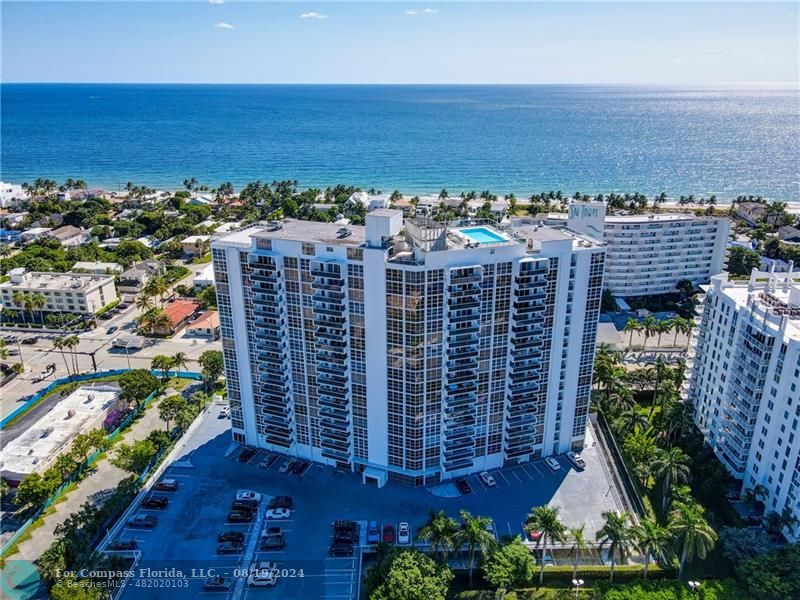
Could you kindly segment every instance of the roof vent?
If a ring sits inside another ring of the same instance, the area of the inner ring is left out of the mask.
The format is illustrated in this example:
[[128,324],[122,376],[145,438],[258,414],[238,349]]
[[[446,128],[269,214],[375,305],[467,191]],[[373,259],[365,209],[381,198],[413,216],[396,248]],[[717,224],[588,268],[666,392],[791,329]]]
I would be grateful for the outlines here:
[[352,233],[351,229],[348,227],[341,227],[337,232],[337,237],[340,238],[345,238],[349,237]]

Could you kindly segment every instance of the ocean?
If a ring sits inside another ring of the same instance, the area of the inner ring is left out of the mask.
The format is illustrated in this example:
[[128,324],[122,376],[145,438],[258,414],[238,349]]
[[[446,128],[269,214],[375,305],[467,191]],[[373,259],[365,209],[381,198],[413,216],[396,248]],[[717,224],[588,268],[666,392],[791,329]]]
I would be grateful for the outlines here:
[[687,88],[557,85],[516,86],[172,85],[5,84],[0,87],[1,118],[0,178],[9,182],[32,181],[35,177],[85,179],[90,185],[120,190],[128,181],[161,189],[178,189],[189,176],[212,188],[226,180],[238,185],[255,180],[295,179],[303,189],[343,183],[386,191],[423,194],[446,188],[453,194],[471,190],[524,195],[553,189],[568,193],[640,192],[649,194],[716,196],[724,201],[746,193],[784,201],[800,201],[800,91],[796,88]]

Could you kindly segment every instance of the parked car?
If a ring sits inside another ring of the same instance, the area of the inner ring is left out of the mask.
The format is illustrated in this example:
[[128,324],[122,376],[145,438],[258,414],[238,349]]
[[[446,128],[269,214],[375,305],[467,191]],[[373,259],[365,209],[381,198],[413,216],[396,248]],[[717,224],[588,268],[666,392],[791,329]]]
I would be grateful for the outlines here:
[[310,466],[310,462],[299,460],[301,461],[296,461],[292,464],[291,468],[291,472],[296,475],[301,476],[307,471]]
[[561,467],[558,461],[553,457],[547,457],[545,460],[545,464],[554,472],[559,471]]
[[136,539],[119,539],[112,542],[108,545],[109,550],[120,551],[125,551],[134,550],[138,548],[138,543]]
[[484,484],[488,487],[496,487],[496,481],[492,475],[486,471],[484,471],[479,474],[480,478]]
[[254,517],[252,512],[244,510],[235,510],[228,513],[227,517],[227,521],[231,523],[243,523],[252,522]]
[[39,340],[40,338],[37,336],[34,336],[23,339],[20,343],[24,345],[32,345],[36,344]]
[[157,524],[158,520],[156,516],[142,513],[140,513],[128,520],[128,526],[136,528],[154,528]]
[[281,534],[269,536],[262,537],[259,544],[260,550],[264,551],[284,549],[285,545],[285,539],[282,533]]
[[106,333],[108,334],[112,334],[118,330],[118,326],[114,325],[114,326],[109,327],[106,329]]
[[228,541],[220,543],[217,547],[217,554],[238,554],[244,551],[244,545],[240,542]]
[[274,509],[270,509],[266,511],[265,518],[268,520],[282,520],[287,519],[291,516],[291,512],[289,509],[281,508],[276,508]]
[[577,469],[581,470],[585,469],[586,465],[585,461],[580,454],[572,451],[566,453],[567,460]]
[[218,543],[228,542],[232,542],[243,543],[245,537],[244,533],[237,531],[229,531],[218,534]]
[[222,419],[230,417],[230,406],[224,406],[221,410],[218,416],[219,419]]
[[383,526],[382,535],[382,541],[389,544],[393,544],[395,541],[395,536],[394,525],[388,524]]
[[168,498],[161,496],[148,496],[142,501],[141,505],[143,508],[156,509],[165,509],[169,502]]
[[471,487],[468,482],[465,478],[460,478],[455,481],[457,488],[462,495],[470,494],[472,491]]
[[346,556],[353,556],[354,552],[354,546],[351,544],[335,542],[329,547],[329,555],[333,557]]
[[247,448],[239,455],[239,462],[246,463],[250,461],[257,453],[256,449],[251,448]]
[[367,544],[377,544],[380,540],[380,535],[376,521],[370,521],[368,525],[367,532]]
[[408,522],[401,522],[398,527],[397,538],[398,544],[402,545],[406,545],[410,543],[410,530]]
[[281,465],[279,469],[279,473],[285,474],[289,471],[292,465],[293,461],[287,460],[281,464]]
[[270,499],[268,503],[268,509],[278,508],[282,508],[291,509],[293,505],[293,499],[289,496],[277,496]]
[[238,490],[236,494],[236,500],[250,500],[260,503],[262,499],[262,494],[251,490]]
[[282,531],[281,527],[277,526],[268,526],[263,529],[262,536],[267,536],[282,535]]
[[357,544],[359,541],[359,533],[357,529],[345,528],[334,528],[334,542],[348,543],[353,544]]
[[232,586],[232,578],[221,576],[212,576],[205,580],[203,587],[204,591],[224,591],[226,592],[230,590]]
[[178,490],[178,481],[175,479],[163,479],[154,486],[156,490],[161,491],[168,491],[173,492]]
[[258,587],[273,587],[277,582],[277,564],[267,561],[263,561],[251,565],[250,572],[248,578],[248,585]]

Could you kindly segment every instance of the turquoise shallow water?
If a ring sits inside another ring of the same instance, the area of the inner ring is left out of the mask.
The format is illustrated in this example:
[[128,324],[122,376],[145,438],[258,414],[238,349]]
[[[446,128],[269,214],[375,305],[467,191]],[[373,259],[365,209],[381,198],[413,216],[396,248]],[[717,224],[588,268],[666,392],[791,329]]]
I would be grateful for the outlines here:
[[800,200],[800,93],[795,89],[684,89],[612,86],[416,86],[50,85],[7,84],[0,86],[2,148],[0,162],[2,180],[29,181],[38,176],[57,179],[78,178],[113,189],[128,182],[175,189],[189,176],[212,187],[226,180],[238,185],[251,180],[297,179],[302,188],[340,183],[417,193],[469,190],[524,194],[553,189],[582,193],[638,191],[650,194],[717,195],[725,200],[746,193],[786,200]]

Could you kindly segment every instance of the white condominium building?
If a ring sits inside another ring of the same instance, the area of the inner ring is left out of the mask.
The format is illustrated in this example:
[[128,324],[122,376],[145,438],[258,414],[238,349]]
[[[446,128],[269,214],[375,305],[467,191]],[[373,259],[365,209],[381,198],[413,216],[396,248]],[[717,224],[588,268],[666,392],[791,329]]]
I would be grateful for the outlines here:
[[[52,312],[86,314],[93,314],[118,299],[113,275],[102,275],[72,272],[62,273],[36,272],[27,272],[23,267],[9,271],[10,280],[0,284],[0,301],[3,307],[16,310],[40,312]],[[40,305],[27,305],[21,301],[20,293],[28,297],[41,295],[45,301]]]
[[587,420],[605,248],[588,236],[546,227],[501,228],[485,222],[440,223],[422,219],[403,220],[400,210],[379,209],[366,215],[366,227],[342,227],[332,224],[290,220],[228,234],[213,241],[212,248],[234,440],[361,473],[364,480],[382,485],[389,478],[416,486],[582,447]]
[[[636,215],[610,215],[598,218],[597,228],[602,228],[607,249],[605,278],[605,284],[616,296],[625,297],[652,295],[675,292],[677,282],[687,279],[696,285],[707,284],[711,277],[722,272],[725,265],[726,249],[731,222],[725,218],[687,214],[656,213]],[[581,212],[599,211],[605,216],[605,206],[601,203],[575,203],[570,204],[570,215],[550,213],[545,222],[552,225],[565,223],[572,229],[596,235],[586,224],[592,221],[581,217]]]
[[[702,319],[690,343],[689,377],[685,388],[687,399],[694,404],[696,423],[717,455],[733,475],[743,483],[743,489],[751,489],[760,484],[767,488],[766,509],[781,514],[785,509],[800,519],[800,441],[798,427],[800,420],[800,273],[767,273],[754,271],[749,282],[731,282],[724,273],[713,277],[702,307]],[[797,530],[784,532],[793,540],[798,539]]]

